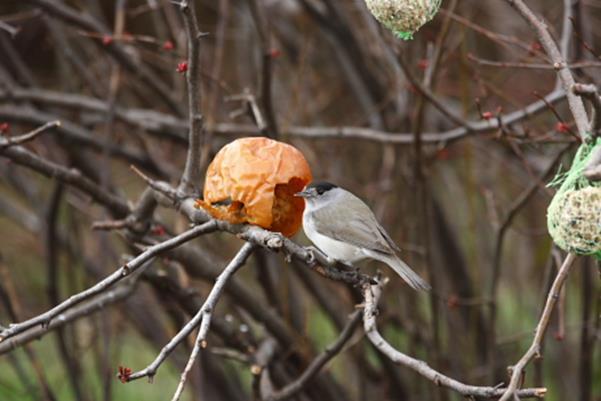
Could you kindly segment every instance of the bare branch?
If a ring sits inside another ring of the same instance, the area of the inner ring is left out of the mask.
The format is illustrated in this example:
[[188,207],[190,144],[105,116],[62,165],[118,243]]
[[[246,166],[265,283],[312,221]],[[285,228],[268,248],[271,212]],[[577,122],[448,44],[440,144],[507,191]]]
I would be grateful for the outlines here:
[[[541,187],[546,179],[555,171],[557,165],[563,156],[572,146],[562,148],[539,176],[524,190],[519,194],[509,206],[500,224],[496,230],[496,236],[490,285],[488,289],[488,298],[492,300],[496,299],[502,267],[503,248],[507,232],[515,218],[522,209],[538,191]],[[489,323],[488,334],[490,342],[489,347],[493,348],[496,341],[495,327],[496,323],[497,306],[495,302],[490,302],[491,313],[489,319]],[[490,352],[493,352],[491,348]]]
[[593,107],[593,116],[592,120],[590,124],[590,130],[593,135],[597,136],[601,127],[601,99],[596,85],[590,84],[582,84],[578,83],[573,86],[574,93],[580,96],[584,97],[589,100]]
[[[378,331],[376,326],[377,304],[382,292],[382,284],[375,285],[365,285],[363,291],[365,302],[365,307],[363,317],[365,331],[368,338],[375,347],[395,363],[406,367],[416,372],[434,383],[438,386],[442,386],[453,390],[464,396],[469,397],[495,398],[501,396],[505,391],[505,389],[494,387],[487,387],[468,385],[451,378],[433,369],[425,362],[411,357],[399,351],[391,346],[381,335]],[[543,398],[546,392],[546,388],[534,388],[519,390],[518,395],[524,398]]]
[[[134,283],[127,283],[104,292],[95,298],[58,315],[49,323],[47,327],[39,326],[15,336],[0,342],[0,355],[12,351],[18,347],[40,338],[49,332],[63,326],[80,318],[86,317],[95,312],[104,308],[109,305],[120,301],[129,296],[134,291],[135,287]],[[8,331],[8,328],[3,329]]]
[[467,131],[472,131],[473,129],[471,123],[458,116],[443,103],[439,99],[439,97],[435,94],[419,80],[414,76],[407,62],[399,51],[397,51],[398,61],[406,76],[416,90],[445,116],[451,121]]
[[54,127],[63,137],[70,140],[75,144],[84,146],[98,152],[103,152],[108,151],[109,155],[112,155],[149,170],[153,173],[164,177],[167,175],[156,165],[144,155],[128,146],[124,146],[108,142],[106,140],[99,138],[90,131],[78,125],[63,118],[59,118],[51,113],[43,112],[30,107],[10,105],[0,105],[0,118],[10,121],[21,122],[39,125],[45,124],[49,121],[57,120],[61,120],[61,124]]
[[539,39],[542,45],[558,73],[563,85],[563,89],[567,94],[568,103],[576,124],[580,136],[584,141],[588,136],[588,117],[581,98],[575,95],[572,90],[575,83],[574,78],[565,60],[552,37],[545,23],[537,17],[527,5],[521,0],[507,0],[510,5],[514,7],[533,28],[536,32]]
[[[547,110],[548,104],[555,104],[565,99],[566,93],[561,89],[550,92],[543,98],[512,112],[500,115],[498,119],[469,121],[470,130],[464,127],[459,127],[443,132],[425,132],[422,136],[422,142],[437,143],[458,140],[472,134],[488,132],[500,129],[499,120],[505,125],[513,125]],[[400,133],[384,131],[371,128],[347,126],[333,127],[311,126],[292,126],[288,127],[280,127],[280,134],[313,139],[358,139],[383,143],[412,144],[415,136],[411,133]],[[187,144],[188,140],[184,131],[189,130],[187,122],[169,114],[158,112],[153,110],[117,107],[115,111],[117,118],[128,123],[142,128],[153,134],[168,138],[178,143]],[[86,96],[65,94],[46,90],[13,88],[9,91],[0,90],[0,99],[30,100],[71,109],[77,109],[105,113],[109,106],[103,101]],[[266,125],[256,122],[258,126],[227,123],[213,124],[206,129],[210,132],[219,135],[234,136],[247,135],[251,136],[260,134]],[[244,95],[248,101],[248,94],[228,97],[232,99],[241,99]],[[257,110],[251,109],[256,118]]]
[[8,32],[10,36],[14,38],[14,37],[20,32],[21,28],[17,28],[1,20],[0,21],[0,29],[5,31]]
[[7,138],[6,139],[0,138],[0,151],[7,148],[15,145],[19,145],[34,139],[41,134],[51,129],[52,128],[59,127],[61,124],[59,120],[54,120],[56,121],[49,122],[25,134],[19,136]]
[[[158,99],[163,101],[177,114],[181,115],[181,108],[178,101],[174,97],[170,89],[152,70],[142,63],[137,62],[119,43],[112,43],[103,47],[107,52],[121,64],[131,73],[139,76],[143,83],[153,90],[156,94]],[[101,36],[111,34],[110,30],[99,21],[89,14],[80,12],[62,3],[51,0],[26,0],[36,5],[50,15],[70,24]]]
[[[148,377],[152,379],[163,362],[176,347],[202,322],[194,349],[186,368],[188,372],[198,352],[195,348],[206,347],[206,336],[208,331],[211,315],[228,279],[243,265],[254,249],[254,245],[247,243],[239,250],[237,254],[223,271],[217,278],[213,287],[203,305],[192,319],[164,346],[155,360],[146,368],[129,376],[128,381],[135,380],[144,377]],[[177,390],[181,393],[180,386],[183,388],[186,379],[187,371],[185,370]]]
[[[496,61],[479,58],[471,54],[467,54],[468,59],[477,63],[480,65],[485,66],[503,68],[528,69],[539,70],[555,70],[554,66],[550,64],[520,62],[502,61]],[[583,61],[579,62],[574,62],[567,65],[571,69],[600,68],[601,66],[601,62],[595,61]]]
[[182,14],[186,31],[188,47],[188,69],[186,73],[188,100],[189,126],[188,143],[188,151],[184,171],[179,189],[187,193],[198,193],[198,189],[201,181],[201,149],[203,145],[203,117],[201,113],[200,59],[200,40],[201,34],[198,25],[195,9],[195,1],[184,0],[180,3],[179,8]]
[[274,108],[272,91],[273,69],[273,57],[271,45],[271,31],[268,19],[266,17],[263,9],[264,5],[259,4],[257,0],[249,0],[251,13],[255,23],[259,38],[262,53],[260,85],[261,89],[260,98],[263,109],[265,113],[265,135],[269,137],[278,137],[278,125]]
[[46,329],[53,319],[62,313],[85,300],[101,293],[131,274],[146,264],[146,262],[163,252],[178,246],[198,236],[216,230],[216,225],[214,221],[210,221],[204,224],[196,226],[181,234],[166,241],[150,247],[110,275],[90,288],[70,297],[65,301],[51,309],[37,316],[23,322],[10,325],[9,328],[0,332],[0,343],[11,337],[24,332],[32,327],[40,325]]
[[[570,45],[572,40],[573,26],[572,20],[573,20],[572,0],[563,0],[564,9],[563,16],[561,36],[559,41],[559,45],[560,53],[564,61],[568,64],[570,57]],[[560,77],[558,75],[556,83],[555,88],[558,89],[562,87],[562,82]]]
[[295,395],[303,389],[319,372],[330,360],[340,353],[345,345],[351,338],[361,321],[362,315],[362,310],[357,310],[352,315],[336,341],[328,346],[323,352],[314,359],[301,375],[301,376],[281,389],[276,391],[272,394],[267,395],[265,398],[266,401],[277,401],[287,399]]
[[191,354],[184,370],[181,375],[180,381],[171,401],[178,401],[183,391],[187,377],[201,349],[207,348],[207,342],[206,340],[212,315],[218,300],[229,277],[235,273],[245,262],[255,248],[254,244],[245,243],[238,253],[217,279],[215,283],[197,316],[201,318],[199,331]]
[[0,156],[7,158],[18,164],[26,166],[37,172],[46,176],[56,178],[80,190],[89,195],[97,202],[107,207],[111,212],[117,216],[126,216],[129,212],[129,207],[124,200],[108,192],[91,180],[83,175],[77,169],[69,169],[63,166],[43,158],[33,153],[21,146],[16,146],[0,149]]

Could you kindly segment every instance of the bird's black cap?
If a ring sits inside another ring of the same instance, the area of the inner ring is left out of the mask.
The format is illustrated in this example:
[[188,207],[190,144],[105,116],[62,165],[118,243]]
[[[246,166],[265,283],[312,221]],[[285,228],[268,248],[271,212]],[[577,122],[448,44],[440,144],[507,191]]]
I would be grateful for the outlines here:
[[329,182],[321,181],[319,182],[314,182],[308,185],[307,189],[315,188],[318,194],[322,194],[332,189],[337,187],[336,185]]

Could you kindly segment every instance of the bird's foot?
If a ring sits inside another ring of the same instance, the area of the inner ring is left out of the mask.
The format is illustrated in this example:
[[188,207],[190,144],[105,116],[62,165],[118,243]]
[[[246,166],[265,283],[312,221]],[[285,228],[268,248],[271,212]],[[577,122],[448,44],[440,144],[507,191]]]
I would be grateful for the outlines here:
[[304,247],[309,256],[307,262],[310,264],[320,263],[320,259],[324,261],[326,265],[330,266],[334,266],[338,263],[336,259],[331,258],[327,255],[317,248],[313,246]]
[[310,266],[311,265],[315,264],[317,260],[315,250],[317,249],[309,245],[309,247],[305,247],[305,249],[308,255],[307,262]]

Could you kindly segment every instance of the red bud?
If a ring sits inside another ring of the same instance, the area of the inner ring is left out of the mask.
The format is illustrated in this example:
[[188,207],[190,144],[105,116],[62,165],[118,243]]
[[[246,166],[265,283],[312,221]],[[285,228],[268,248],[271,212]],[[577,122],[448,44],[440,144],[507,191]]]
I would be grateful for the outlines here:
[[178,63],[176,70],[179,73],[185,73],[188,69],[188,63],[185,61],[181,61],[183,62]]
[[482,119],[488,120],[494,117],[494,114],[492,112],[488,111],[484,112],[481,114]]
[[569,125],[563,122],[557,122],[555,126],[555,130],[560,133],[569,133],[570,131]]

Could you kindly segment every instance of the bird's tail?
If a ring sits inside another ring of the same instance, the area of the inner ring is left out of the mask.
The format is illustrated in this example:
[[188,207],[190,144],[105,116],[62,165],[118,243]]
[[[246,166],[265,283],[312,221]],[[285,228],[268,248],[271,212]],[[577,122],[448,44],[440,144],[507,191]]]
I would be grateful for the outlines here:
[[395,255],[391,255],[379,253],[376,255],[371,256],[387,264],[410,286],[414,289],[429,291],[432,287],[416,273],[403,261],[399,257]]

